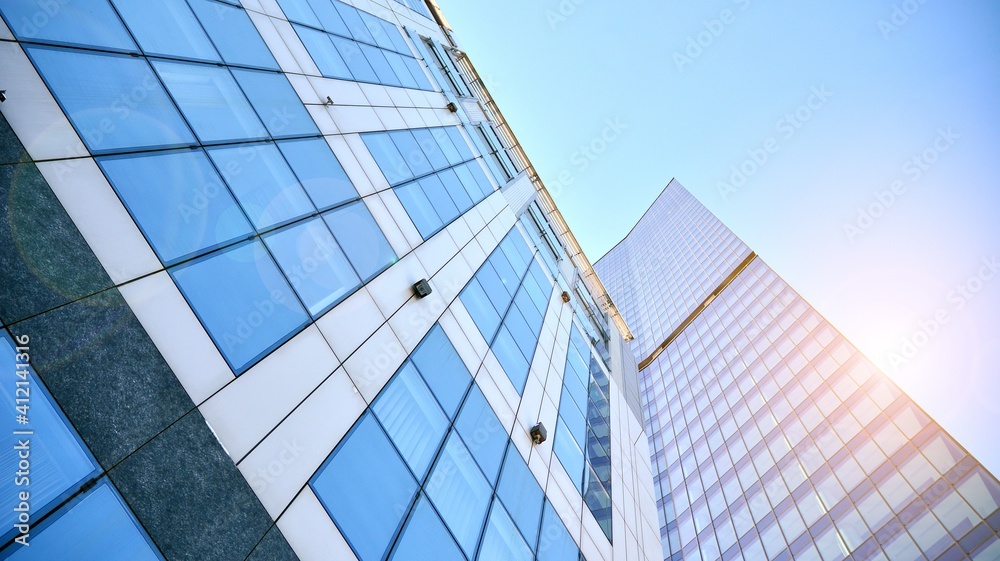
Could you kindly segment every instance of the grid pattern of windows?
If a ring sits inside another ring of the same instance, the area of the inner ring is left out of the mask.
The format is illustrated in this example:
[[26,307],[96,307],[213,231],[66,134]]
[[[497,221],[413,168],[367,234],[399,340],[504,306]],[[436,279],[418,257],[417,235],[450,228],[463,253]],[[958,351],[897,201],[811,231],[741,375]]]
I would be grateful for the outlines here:
[[430,12],[423,0],[395,0],[398,4],[407,6],[418,13],[428,18],[432,18]]
[[684,319],[690,315],[749,254],[750,249],[676,181],[672,181],[626,238],[593,265],[634,334],[633,350],[638,362],[651,354]]
[[460,294],[462,302],[519,394],[523,391],[538,342],[544,317],[553,286],[516,227],[501,242],[499,246],[488,258]]
[[426,559],[433,550],[433,558],[445,561],[500,560],[580,561],[582,554],[546,499],[542,490],[441,328],[436,325],[393,377],[365,413],[311,479],[310,485],[361,561]]
[[491,194],[494,189],[468,144],[457,127],[438,127],[426,129],[414,129],[367,133],[362,135],[364,142],[423,239],[428,239]]
[[[123,203],[232,369],[240,374],[396,260],[396,256],[318,129],[242,9],[212,0],[172,0],[153,4],[131,0],[68,1],[44,30],[21,29],[25,49]],[[26,3],[0,3],[4,18],[17,23]],[[85,16],[95,29],[80,30],[71,20]],[[94,80],[94,76],[114,76],[116,80]]]
[[557,458],[580,492],[608,539],[612,541],[611,500],[610,424],[609,382],[607,377],[575,323],[571,330],[570,341],[565,368],[553,449]]
[[415,89],[430,90],[434,89],[396,25],[336,0],[279,0],[279,4],[324,77]]
[[754,261],[643,374],[643,400],[651,414],[648,422],[662,516],[665,557],[676,559],[762,558],[775,559],[961,559],[994,541],[1000,525],[1000,484],[916,406],[780,278],[759,259]]
[[[30,347],[19,347],[6,331],[0,332],[0,401],[8,413],[0,425],[4,430],[0,443],[7,452],[0,459],[0,470],[7,475],[0,484],[0,494],[12,503],[0,516],[0,556],[16,560],[36,560],[78,558],[121,560],[156,560],[162,557],[121,497],[30,366]],[[30,546],[14,540],[26,534]],[[23,417],[24,423],[18,422],[15,414]]]

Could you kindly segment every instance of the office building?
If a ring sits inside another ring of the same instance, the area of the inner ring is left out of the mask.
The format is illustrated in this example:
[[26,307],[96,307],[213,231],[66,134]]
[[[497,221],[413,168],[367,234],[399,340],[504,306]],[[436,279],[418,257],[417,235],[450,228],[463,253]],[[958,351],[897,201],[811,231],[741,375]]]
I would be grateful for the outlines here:
[[631,346],[640,369],[641,397],[650,443],[664,559],[833,561],[843,559],[904,561],[970,559],[988,561],[1000,560],[1000,486],[995,478],[754,253],[676,181],[672,180],[628,235],[594,265],[636,338]]
[[434,4],[413,0],[0,0],[0,368],[4,401],[0,493],[0,558],[19,560],[426,560],[651,561],[660,558],[650,460],[638,398],[637,368],[625,342],[631,335],[475,71]]

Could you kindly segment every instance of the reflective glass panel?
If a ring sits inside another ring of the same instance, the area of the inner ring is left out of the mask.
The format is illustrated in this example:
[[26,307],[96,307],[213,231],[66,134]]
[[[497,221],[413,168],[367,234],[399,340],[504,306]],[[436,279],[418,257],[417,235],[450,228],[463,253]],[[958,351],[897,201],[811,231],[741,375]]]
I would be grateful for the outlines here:
[[137,48],[117,15],[106,0],[61,0],[57,5],[48,0],[0,0],[0,9],[6,20],[10,29],[18,39],[54,42],[135,51]]
[[467,449],[460,439],[453,433],[447,440],[443,450],[424,488],[446,524],[450,528],[464,551],[470,556],[474,553],[489,506],[492,490]]
[[360,277],[365,281],[372,278],[397,260],[397,256],[362,200],[334,210],[324,215],[325,220]]
[[455,428],[480,467],[487,477],[492,486],[495,482],[501,466],[501,462],[508,439],[507,434],[479,387],[474,384],[455,422]]
[[500,503],[494,502],[478,557],[478,561],[531,561],[532,553],[522,537],[508,514]]
[[449,422],[432,394],[411,362],[407,362],[382,392],[372,406],[375,414],[418,479],[422,481],[447,431]]
[[212,0],[189,0],[189,3],[225,62],[230,64],[269,68],[277,70],[278,66],[256,28],[245,11],[237,7]]
[[304,105],[286,78],[280,73],[239,69],[232,69],[233,74],[272,137],[277,138],[291,136],[320,134]]
[[422,496],[418,501],[411,514],[390,558],[393,561],[425,561],[432,551],[435,561],[465,561],[463,554],[426,497]]
[[316,207],[322,210],[356,198],[358,193],[324,138],[309,139],[279,142],[278,146]]
[[220,61],[219,56],[203,29],[187,4],[184,0],[161,0],[153,3],[146,0],[111,0],[146,54],[172,56],[209,61]]
[[330,36],[323,32],[296,25],[294,27],[301,40],[323,76],[331,78],[353,79],[350,70],[340,54],[331,41]]
[[378,83],[378,78],[367,59],[361,50],[358,43],[352,40],[331,35],[329,38],[350,70],[355,81],[374,83]]
[[435,325],[411,356],[414,363],[449,418],[453,418],[456,411],[472,381],[471,375],[444,331],[439,325]]
[[532,545],[536,542],[543,503],[544,493],[516,447],[511,443],[508,447],[503,469],[496,491],[498,495],[526,541]]

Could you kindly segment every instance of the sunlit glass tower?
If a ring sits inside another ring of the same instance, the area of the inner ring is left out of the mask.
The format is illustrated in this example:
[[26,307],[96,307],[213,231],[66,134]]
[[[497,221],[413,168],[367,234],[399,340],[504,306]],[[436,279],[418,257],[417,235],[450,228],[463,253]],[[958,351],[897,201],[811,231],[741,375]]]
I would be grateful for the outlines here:
[[0,0],[0,375],[0,559],[51,560],[650,561],[660,557],[650,463],[638,400],[637,367],[624,342],[631,336],[483,84],[433,3],[410,0]]
[[631,347],[640,368],[641,396],[650,443],[664,559],[839,560],[1000,560],[1000,486],[991,475],[680,184],[672,180],[628,235],[594,265],[636,337]]

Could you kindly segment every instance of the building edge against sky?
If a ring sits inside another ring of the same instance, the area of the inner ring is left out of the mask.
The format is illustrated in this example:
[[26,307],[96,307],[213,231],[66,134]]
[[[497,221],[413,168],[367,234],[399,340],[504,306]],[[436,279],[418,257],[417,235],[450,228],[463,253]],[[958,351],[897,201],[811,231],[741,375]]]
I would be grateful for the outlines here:
[[31,478],[4,478],[0,559],[394,559],[651,560],[660,558],[650,460],[628,330],[465,54],[457,50],[438,12],[417,0],[174,0],[167,2],[101,1],[0,2],[0,114],[0,310],[4,444],[0,470],[13,475],[29,460]]
[[680,184],[672,180],[628,235],[594,265],[636,336],[632,346],[641,371],[642,399],[653,458],[664,559],[861,559],[1000,559],[1000,483],[852,345]]

